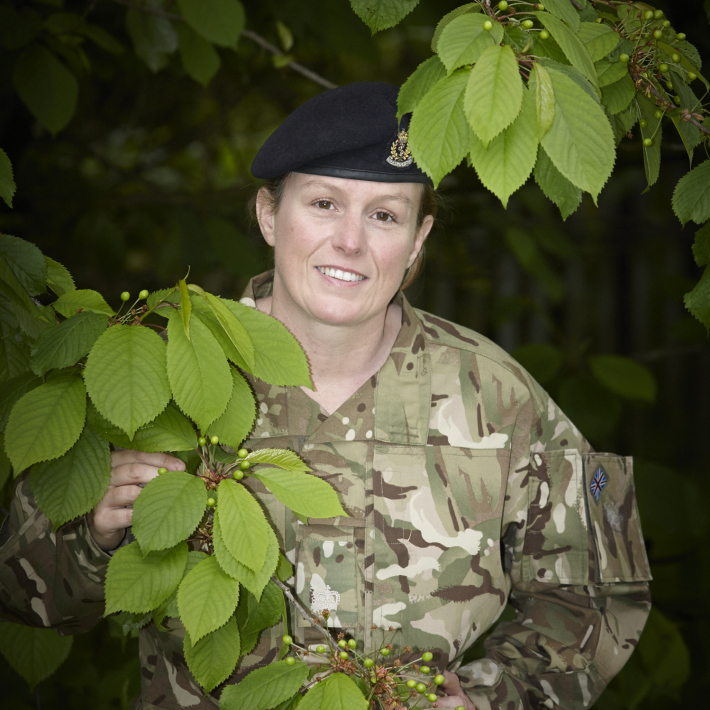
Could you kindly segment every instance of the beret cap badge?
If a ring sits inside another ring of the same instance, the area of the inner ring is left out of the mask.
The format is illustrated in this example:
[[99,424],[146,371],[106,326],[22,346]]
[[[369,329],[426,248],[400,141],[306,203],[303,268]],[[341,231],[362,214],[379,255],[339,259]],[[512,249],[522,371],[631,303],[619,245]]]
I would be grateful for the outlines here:
[[407,131],[403,129],[398,134],[390,149],[390,154],[385,161],[391,165],[398,168],[405,168],[412,164],[413,161],[408,144],[408,135]]

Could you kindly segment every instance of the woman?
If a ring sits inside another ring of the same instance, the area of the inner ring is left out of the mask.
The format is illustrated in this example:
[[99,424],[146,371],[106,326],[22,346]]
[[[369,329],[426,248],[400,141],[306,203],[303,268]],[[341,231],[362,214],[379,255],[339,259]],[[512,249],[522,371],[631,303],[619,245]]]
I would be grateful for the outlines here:
[[[630,655],[650,609],[649,574],[635,502],[630,459],[595,452],[544,391],[512,358],[480,335],[410,307],[400,289],[416,267],[435,217],[431,185],[409,156],[405,121],[397,124],[395,87],[367,82],[325,92],[296,110],[263,145],[251,168],[255,176],[268,180],[257,196],[256,213],[264,239],[275,249],[275,270],[252,279],[242,301],[278,318],[297,336],[311,363],[315,390],[270,386],[253,379],[260,413],[246,448],[272,446],[292,448],[337,489],[349,517],[301,524],[262,488],[255,487],[297,571],[293,583],[302,602],[320,612],[328,608],[332,622],[368,652],[385,642],[435,653],[431,665],[449,669],[437,707],[485,710],[492,708],[588,708]],[[110,550],[120,544],[130,520],[130,505],[160,466],[183,468],[172,458],[124,451],[113,455],[112,487],[85,524],[55,538],[69,560],[90,552],[92,570],[75,564],[74,579],[83,579],[81,599],[94,597]],[[183,627],[173,619],[166,633],[150,625],[141,631],[142,691],[137,708],[215,707],[216,699],[203,695],[187,670],[182,653]],[[232,680],[276,658],[284,629],[278,626],[264,632],[255,651],[244,659]],[[514,621],[499,625],[487,641],[487,658],[460,667],[462,653],[495,622],[509,600],[517,611]],[[306,646],[321,641],[315,631],[293,614],[290,634]],[[30,596],[41,599],[50,624],[58,624],[72,604],[50,614],[43,594],[19,583],[31,609]],[[12,524],[16,530],[24,523],[19,509]]]

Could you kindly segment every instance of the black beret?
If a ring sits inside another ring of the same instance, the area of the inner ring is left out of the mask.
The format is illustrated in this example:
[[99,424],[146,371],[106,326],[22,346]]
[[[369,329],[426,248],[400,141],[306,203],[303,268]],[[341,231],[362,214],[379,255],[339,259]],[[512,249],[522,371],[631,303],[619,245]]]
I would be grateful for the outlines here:
[[409,182],[430,183],[430,178],[415,165],[409,152],[407,137],[410,114],[406,114],[399,125],[396,118],[398,87],[378,82],[358,82],[326,91],[312,98],[291,113],[266,141],[257,154],[251,166],[251,171],[255,178],[268,179],[294,172],[382,182]]

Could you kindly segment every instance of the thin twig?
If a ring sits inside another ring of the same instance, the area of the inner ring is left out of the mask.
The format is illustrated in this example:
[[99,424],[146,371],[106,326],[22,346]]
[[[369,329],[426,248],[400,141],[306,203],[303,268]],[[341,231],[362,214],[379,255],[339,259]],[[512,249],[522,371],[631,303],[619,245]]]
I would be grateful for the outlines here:
[[578,10],[579,11],[583,10],[583,7],[575,0],[570,0],[570,1],[574,8]]
[[[687,122],[688,122],[696,126],[699,130],[707,135],[710,135],[710,129],[706,128],[703,124],[700,123],[695,119],[691,117],[690,118]],[[666,103],[667,101],[657,90],[653,84],[650,81],[647,85],[647,88],[660,100]]]
[[[167,11],[160,8],[154,8],[137,4],[128,0],[111,0],[115,3],[143,12],[176,22],[184,23],[185,19],[181,16]],[[338,86],[302,65],[292,60],[284,66],[290,68],[327,89],[335,88]],[[284,54],[274,45],[260,35],[250,30],[242,30],[239,36],[249,39],[276,56],[284,56]]]
[[608,0],[591,0],[592,4],[600,3],[609,7],[615,10],[616,11],[617,9],[617,5],[616,7],[613,3],[606,1]]

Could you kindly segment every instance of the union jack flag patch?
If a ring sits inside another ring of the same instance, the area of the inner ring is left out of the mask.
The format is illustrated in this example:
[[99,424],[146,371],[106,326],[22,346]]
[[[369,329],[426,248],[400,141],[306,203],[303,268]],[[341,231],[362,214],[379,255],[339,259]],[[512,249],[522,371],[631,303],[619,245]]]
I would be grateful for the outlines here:
[[590,485],[590,490],[596,502],[598,502],[601,496],[602,492],[608,481],[607,475],[603,467],[599,465],[596,470]]

